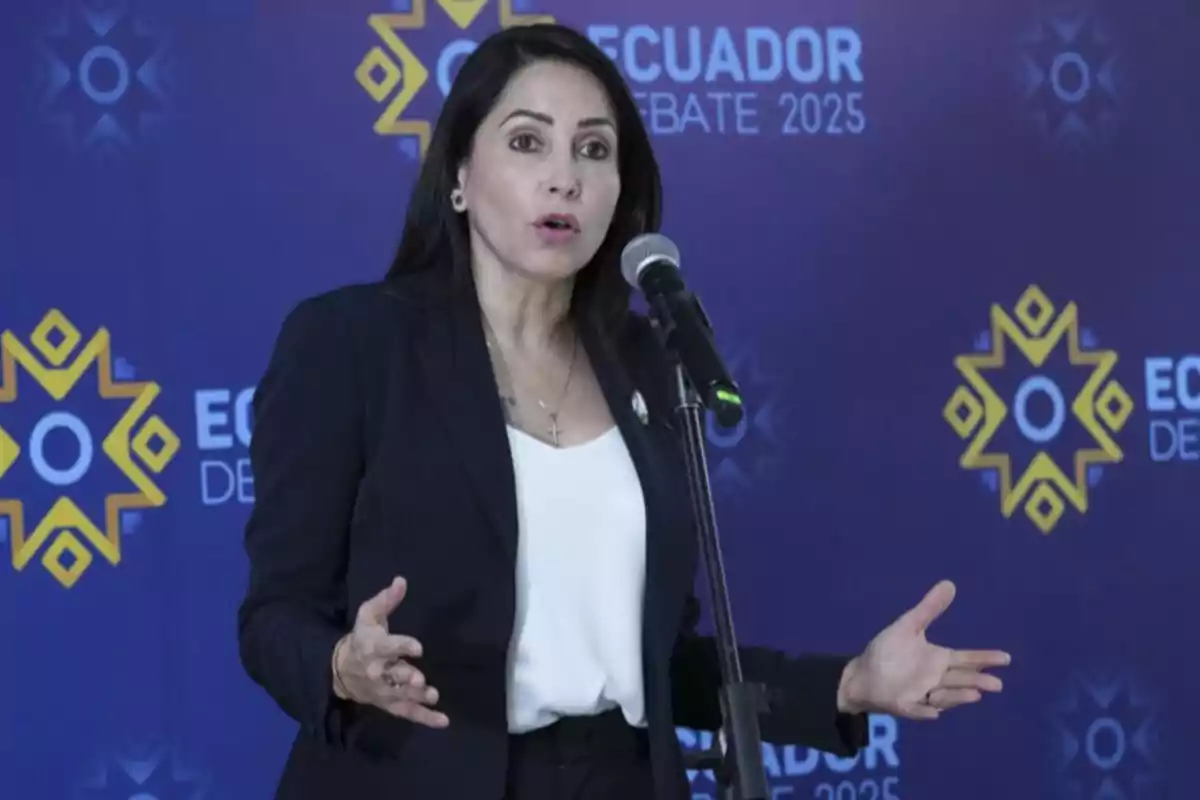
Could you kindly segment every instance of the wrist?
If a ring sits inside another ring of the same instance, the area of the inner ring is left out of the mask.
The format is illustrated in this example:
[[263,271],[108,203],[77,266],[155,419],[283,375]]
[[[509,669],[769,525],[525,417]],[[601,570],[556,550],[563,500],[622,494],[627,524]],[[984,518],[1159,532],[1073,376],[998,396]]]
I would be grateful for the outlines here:
[[842,673],[837,692],[837,708],[839,713],[852,714],[859,714],[867,710],[867,706],[862,700],[860,690],[860,678],[861,666],[860,657],[856,656],[848,661]]
[[331,658],[332,681],[334,694],[340,699],[345,700],[350,699],[349,693],[344,684],[341,677],[341,673],[343,666],[342,655],[345,645],[349,638],[349,634],[339,639],[334,646]]

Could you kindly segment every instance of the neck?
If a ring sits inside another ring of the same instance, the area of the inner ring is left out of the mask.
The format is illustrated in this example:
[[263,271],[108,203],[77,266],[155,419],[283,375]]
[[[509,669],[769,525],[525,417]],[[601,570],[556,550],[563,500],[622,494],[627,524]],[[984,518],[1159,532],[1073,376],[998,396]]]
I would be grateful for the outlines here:
[[502,348],[528,351],[549,349],[560,339],[567,325],[573,285],[571,280],[544,282],[533,280],[502,268],[474,268],[475,285],[481,309],[487,324],[498,343]]

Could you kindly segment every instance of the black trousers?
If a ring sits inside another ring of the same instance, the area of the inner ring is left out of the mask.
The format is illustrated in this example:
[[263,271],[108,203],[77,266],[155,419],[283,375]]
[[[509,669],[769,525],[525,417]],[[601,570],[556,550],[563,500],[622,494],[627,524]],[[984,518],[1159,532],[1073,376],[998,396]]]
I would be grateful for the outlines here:
[[510,737],[509,770],[504,800],[654,800],[654,790],[646,732],[628,725],[618,709],[593,717],[565,718],[545,728]]

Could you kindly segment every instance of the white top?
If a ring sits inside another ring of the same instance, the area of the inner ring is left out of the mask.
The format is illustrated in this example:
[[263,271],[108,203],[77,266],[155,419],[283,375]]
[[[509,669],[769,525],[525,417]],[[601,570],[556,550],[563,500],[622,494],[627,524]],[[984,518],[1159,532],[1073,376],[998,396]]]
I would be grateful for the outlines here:
[[561,716],[588,715],[619,707],[630,725],[645,726],[642,661],[642,611],[645,570],[645,508],[640,483],[622,437],[617,427],[584,444],[557,449],[511,426],[508,430],[515,472],[519,526],[515,627],[509,653],[507,706],[509,731],[519,733],[548,725]]

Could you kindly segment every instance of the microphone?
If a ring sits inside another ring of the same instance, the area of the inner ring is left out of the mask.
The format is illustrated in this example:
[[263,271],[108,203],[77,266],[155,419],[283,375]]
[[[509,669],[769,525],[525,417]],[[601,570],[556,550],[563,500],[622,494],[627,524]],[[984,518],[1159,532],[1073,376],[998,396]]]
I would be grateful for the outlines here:
[[674,354],[705,408],[713,412],[722,427],[732,428],[742,420],[743,412],[740,390],[730,374],[715,344],[712,326],[698,298],[686,287],[679,268],[680,256],[678,248],[669,238],[657,233],[647,233],[634,238],[623,250],[621,260],[622,275],[631,286],[643,293],[660,328],[665,344]]

